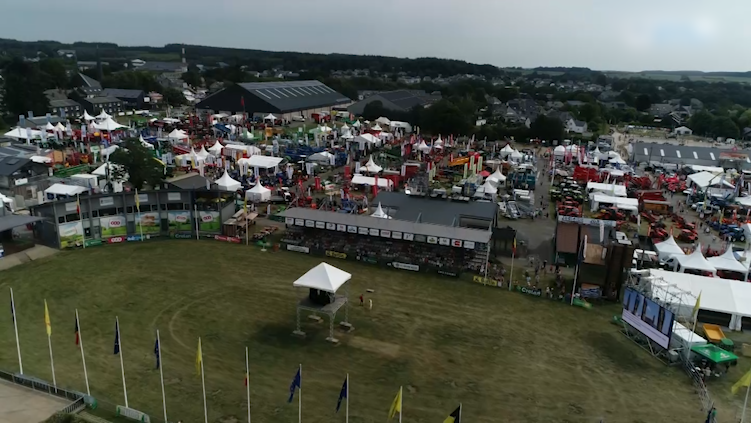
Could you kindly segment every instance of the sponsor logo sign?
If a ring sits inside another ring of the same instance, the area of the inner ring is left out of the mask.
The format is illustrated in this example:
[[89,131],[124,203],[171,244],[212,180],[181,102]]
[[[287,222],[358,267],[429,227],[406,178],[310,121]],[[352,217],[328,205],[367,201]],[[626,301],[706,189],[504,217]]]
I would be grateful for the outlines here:
[[292,251],[309,254],[309,249],[308,247],[293,245],[288,244],[287,247],[287,251]]
[[238,237],[233,237],[222,235],[215,235],[214,238],[215,240],[228,242],[233,243],[238,243],[238,245],[241,241],[242,240]]
[[329,250],[325,252],[325,254],[326,256],[331,257],[342,259],[346,259],[347,255],[347,254]]
[[415,272],[419,271],[419,267],[420,266],[411,264],[396,262],[392,262],[391,265],[395,268],[404,270],[415,271]]
[[193,236],[191,234],[185,233],[174,233],[176,234],[172,234],[172,237],[176,239],[191,239]]
[[108,243],[112,244],[117,243],[121,243],[126,241],[126,237],[119,236],[115,236],[108,239],[107,240]]

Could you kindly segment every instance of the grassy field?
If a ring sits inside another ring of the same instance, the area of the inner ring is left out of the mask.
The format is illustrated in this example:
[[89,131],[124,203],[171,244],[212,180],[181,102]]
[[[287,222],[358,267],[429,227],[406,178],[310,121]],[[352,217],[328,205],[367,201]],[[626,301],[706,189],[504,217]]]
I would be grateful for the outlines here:
[[[321,260],[295,253],[263,253],[254,248],[215,242],[168,241],[97,248],[65,253],[3,272],[2,291],[14,287],[25,373],[51,381],[42,299],[49,301],[58,385],[85,391],[79,352],[74,342],[74,308],[79,309],[93,396],[110,403],[123,404],[119,360],[113,353],[114,315],[119,315],[130,406],[149,413],[156,422],[161,416],[161,396],[153,352],[155,329],[161,329],[169,420],[198,421],[202,419],[201,384],[195,373],[196,338],[202,336],[210,421],[232,422],[245,417],[244,346],[249,346],[254,421],[294,421],[297,417],[297,404],[287,404],[288,388],[299,362],[303,365],[303,419],[312,422],[344,421],[344,415],[335,416],[335,403],[346,372],[351,374],[351,422],[383,422],[400,384],[404,386],[404,421],[418,422],[440,421],[462,401],[465,420],[491,422],[622,422],[699,421],[698,401],[687,378],[677,369],[665,367],[619,334],[607,320],[620,309],[609,306],[586,310],[458,280],[388,270],[332,259],[328,262],[353,273],[351,299],[372,287],[373,311],[353,306],[350,319],[357,329],[349,335],[341,334],[339,347],[326,343],[326,325],[304,321],[307,339],[293,338],[296,300],[307,293],[294,290],[291,282]],[[1,301],[0,318],[0,368],[16,371],[17,361],[8,301]]]

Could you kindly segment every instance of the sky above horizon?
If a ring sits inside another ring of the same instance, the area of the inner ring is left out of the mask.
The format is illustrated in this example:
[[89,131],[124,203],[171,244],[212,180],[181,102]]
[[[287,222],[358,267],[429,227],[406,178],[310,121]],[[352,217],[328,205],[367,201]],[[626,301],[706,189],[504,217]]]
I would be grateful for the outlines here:
[[622,2],[601,0],[383,0],[376,2],[359,0],[325,3],[307,0],[280,0],[270,3],[239,0],[131,0],[124,2],[77,0],[54,2],[47,0],[26,0],[2,5],[3,24],[0,28],[0,37],[27,41],[38,40],[109,42],[130,46],[139,45],[159,46],[175,43],[280,51],[327,53],[370,54],[403,57],[435,57],[457,59],[506,67],[562,66],[624,71],[661,70],[751,71],[751,55],[745,54],[744,46],[751,42],[751,27],[744,21],[751,11],[751,1],[726,0],[719,4],[695,0],[660,2],[641,0]]

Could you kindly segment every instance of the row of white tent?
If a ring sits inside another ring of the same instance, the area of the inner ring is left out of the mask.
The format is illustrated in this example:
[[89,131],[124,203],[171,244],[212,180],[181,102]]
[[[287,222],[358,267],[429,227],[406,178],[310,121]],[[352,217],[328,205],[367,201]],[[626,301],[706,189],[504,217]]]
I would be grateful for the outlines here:
[[684,274],[686,270],[693,270],[710,273],[716,276],[718,270],[737,272],[743,274],[747,277],[751,263],[751,257],[744,255],[741,262],[736,257],[731,243],[723,254],[713,257],[705,258],[701,250],[701,244],[697,244],[696,249],[691,253],[687,255],[671,235],[668,239],[654,245],[658,253],[658,259],[665,261],[673,260],[674,270],[681,269],[677,271]]

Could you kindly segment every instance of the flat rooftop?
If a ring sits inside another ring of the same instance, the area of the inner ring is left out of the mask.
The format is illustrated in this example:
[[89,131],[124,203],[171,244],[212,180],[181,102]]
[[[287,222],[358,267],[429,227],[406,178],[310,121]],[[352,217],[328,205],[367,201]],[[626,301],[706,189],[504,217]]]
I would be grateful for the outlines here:
[[29,389],[0,379],[0,423],[19,423],[40,422],[45,420],[64,408],[71,402],[57,397],[34,391]]
[[480,202],[474,201],[466,202],[459,202],[421,197],[409,196],[403,193],[391,192],[381,192],[370,204],[373,209],[380,203],[385,212],[394,219],[416,222],[426,223],[448,226],[460,226],[460,222],[463,218],[492,221],[496,215],[496,204],[491,202]]

